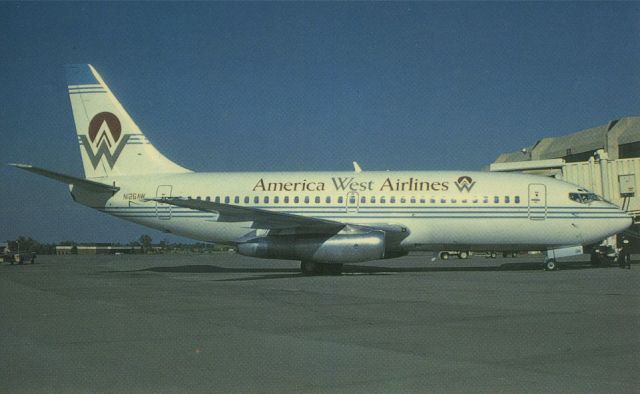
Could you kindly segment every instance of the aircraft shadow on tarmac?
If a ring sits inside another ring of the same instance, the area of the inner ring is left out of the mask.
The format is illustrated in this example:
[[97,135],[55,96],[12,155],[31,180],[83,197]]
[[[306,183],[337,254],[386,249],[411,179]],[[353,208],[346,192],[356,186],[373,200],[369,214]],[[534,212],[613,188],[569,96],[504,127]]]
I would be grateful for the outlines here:
[[[356,275],[387,275],[395,273],[448,272],[482,272],[505,271],[538,271],[543,270],[543,262],[518,262],[516,263],[507,263],[491,266],[459,266],[461,265],[412,267],[388,267],[345,264],[343,268],[343,276]],[[108,271],[112,273],[150,272],[165,273],[199,273],[206,274],[227,273],[250,274],[261,274],[263,275],[238,278],[222,279],[218,281],[242,281],[268,279],[307,277],[300,272],[298,268],[232,268],[201,264],[199,265],[164,266],[144,268],[136,270]],[[559,270],[576,270],[606,268],[606,266],[600,267],[594,267],[587,261],[572,261],[559,263]]]

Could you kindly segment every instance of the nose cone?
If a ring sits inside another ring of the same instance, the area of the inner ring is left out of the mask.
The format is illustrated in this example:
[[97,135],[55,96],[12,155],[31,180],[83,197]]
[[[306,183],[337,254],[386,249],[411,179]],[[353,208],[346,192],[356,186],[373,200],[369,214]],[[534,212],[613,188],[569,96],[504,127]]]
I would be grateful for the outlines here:
[[616,234],[622,232],[628,228],[633,224],[633,219],[631,215],[618,207],[614,205],[615,209],[613,212],[616,212],[612,216],[612,218],[609,226],[611,231],[610,235]]

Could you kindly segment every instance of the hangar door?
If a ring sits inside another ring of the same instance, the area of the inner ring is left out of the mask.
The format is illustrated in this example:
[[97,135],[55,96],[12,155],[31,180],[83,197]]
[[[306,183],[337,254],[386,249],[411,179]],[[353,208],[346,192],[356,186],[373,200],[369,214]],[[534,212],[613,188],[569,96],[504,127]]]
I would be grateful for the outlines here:
[[544,220],[547,215],[546,185],[542,184],[529,184],[528,197],[528,213],[529,219],[534,220]]

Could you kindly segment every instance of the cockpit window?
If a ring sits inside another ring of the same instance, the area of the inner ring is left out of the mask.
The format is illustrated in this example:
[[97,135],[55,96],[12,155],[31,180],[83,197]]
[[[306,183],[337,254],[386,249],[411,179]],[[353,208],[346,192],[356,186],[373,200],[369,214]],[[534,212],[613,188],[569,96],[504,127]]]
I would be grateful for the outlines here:
[[580,192],[578,193],[569,193],[569,198],[574,201],[581,203],[586,204],[590,203],[594,201],[600,201],[602,200],[599,196],[594,193],[586,192]]

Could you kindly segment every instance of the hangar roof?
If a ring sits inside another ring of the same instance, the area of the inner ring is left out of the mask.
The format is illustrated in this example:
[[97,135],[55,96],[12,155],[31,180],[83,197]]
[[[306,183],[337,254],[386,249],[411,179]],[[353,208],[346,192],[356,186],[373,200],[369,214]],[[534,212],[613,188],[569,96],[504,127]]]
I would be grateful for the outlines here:
[[640,117],[626,117],[621,119],[612,121],[607,124],[583,130],[564,136],[543,138],[525,151],[518,151],[500,154],[494,162],[498,163],[520,161],[553,159],[558,158],[565,158],[572,155],[589,154],[599,149],[615,149],[617,158],[617,150],[619,145],[634,143],[640,142]]

